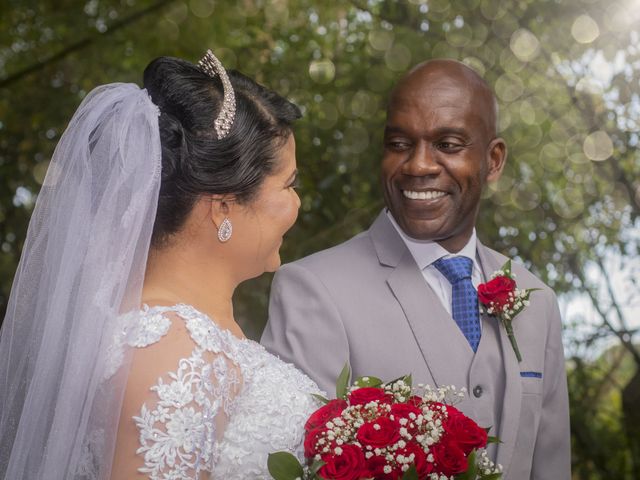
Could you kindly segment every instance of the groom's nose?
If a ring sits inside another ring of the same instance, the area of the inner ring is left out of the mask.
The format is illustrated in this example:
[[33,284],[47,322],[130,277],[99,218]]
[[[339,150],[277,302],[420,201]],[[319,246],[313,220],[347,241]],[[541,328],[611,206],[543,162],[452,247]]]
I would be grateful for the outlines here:
[[423,141],[417,143],[415,147],[409,156],[403,167],[403,173],[407,175],[416,176],[426,176],[439,174],[442,169],[442,167],[437,158],[437,153],[434,148],[430,143]]

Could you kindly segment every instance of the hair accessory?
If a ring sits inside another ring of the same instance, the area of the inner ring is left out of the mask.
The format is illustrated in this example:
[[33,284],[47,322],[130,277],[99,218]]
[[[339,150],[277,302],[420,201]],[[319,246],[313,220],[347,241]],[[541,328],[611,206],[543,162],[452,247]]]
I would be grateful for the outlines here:
[[225,217],[225,218],[218,229],[218,237],[219,241],[223,243],[228,241],[232,235],[232,225],[229,219]]
[[228,134],[234,121],[236,109],[235,93],[232,86],[226,71],[222,64],[209,48],[204,56],[198,63],[198,67],[205,73],[213,78],[219,76],[223,86],[223,91],[224,97],[222,107],[214,123],[214,127],[219,140],[223,138]]

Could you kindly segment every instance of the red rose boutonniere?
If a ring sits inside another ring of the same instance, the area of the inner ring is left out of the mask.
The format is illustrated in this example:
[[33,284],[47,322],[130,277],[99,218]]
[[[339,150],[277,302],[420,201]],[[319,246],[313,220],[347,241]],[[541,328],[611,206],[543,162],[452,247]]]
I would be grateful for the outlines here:
[[493,273],[489,282],[478,285],[478,295],[479,301],[484,307],[489,315],[499,318],[504,327],[519,362],[523,361],[514,335],[512,323],[513,318],[529,305],[529,299],[530,293],[539,289],[518,289],[515,280],[515,276],[511,271],[511,260],[508,260],[501,269]]

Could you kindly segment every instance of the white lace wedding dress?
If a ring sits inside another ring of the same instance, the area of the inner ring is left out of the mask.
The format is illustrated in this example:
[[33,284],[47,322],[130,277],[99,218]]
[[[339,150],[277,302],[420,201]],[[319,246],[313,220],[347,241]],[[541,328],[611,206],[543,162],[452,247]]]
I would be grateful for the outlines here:
[[126,342],[133,347],[145,348],[162,341],[174,322],[182,322],[193,342],[191,356],[179,359],[174,370],[163,375],[152,388],[138,415],[133,417],[140,434],[139,454],[144,456],[144,467],[139,470],[151,479],[187,479],[202,478],[202,472],[212,472],[209,477],[217,479],[268,479],[267,458],[270,452],[288,450],[302,460],[303,425],[310,414],[319,406],[311,393],[321,393],[315,383],[293,366],[280,360],[254,341],[239,338],[216,325],[208,316],[187,305],[178,305],[171,307],[147,307],[134,315],[140,315],[135,328],[126,333]]

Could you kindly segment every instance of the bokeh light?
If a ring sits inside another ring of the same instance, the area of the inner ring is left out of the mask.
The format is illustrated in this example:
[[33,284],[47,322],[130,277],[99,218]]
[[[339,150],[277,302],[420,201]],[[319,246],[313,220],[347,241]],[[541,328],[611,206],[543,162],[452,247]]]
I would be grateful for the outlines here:
[[583,150],[585,155],[592,160],[597,161],[605,161],[613,155],[613,144],[611,139],[607,133],[603,131],[597,131],[588,135],[585,139],[583,145]]

